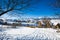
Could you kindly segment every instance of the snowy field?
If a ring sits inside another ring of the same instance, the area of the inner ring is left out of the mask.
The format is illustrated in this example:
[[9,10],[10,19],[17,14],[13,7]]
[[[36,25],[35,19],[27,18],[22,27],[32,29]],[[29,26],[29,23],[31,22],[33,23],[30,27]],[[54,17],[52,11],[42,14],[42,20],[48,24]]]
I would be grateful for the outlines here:
[[60,40],[60,33],[58,33],[57,34],[56,29],[48,28],[35,28],[23,27],[18,27],[16,28],[9,28],[4,31],[0,32],[0,40]]

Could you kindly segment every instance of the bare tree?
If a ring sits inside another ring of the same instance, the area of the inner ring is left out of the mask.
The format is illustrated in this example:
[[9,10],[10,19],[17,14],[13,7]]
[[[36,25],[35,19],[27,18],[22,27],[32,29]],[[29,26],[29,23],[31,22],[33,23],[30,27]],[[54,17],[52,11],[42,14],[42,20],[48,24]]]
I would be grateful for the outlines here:
[[[58,10],[60,10],[60,0],[56,0],[52,3],[51,3],[54,9],[56,10],[55,15],[59,17],[60,19],[60,11],[58,14]],[[59,29],[58,25],[57,28],[57,32],[60,32]]]
[[16,13],[16,10],[21,11],[25,9],[30,6],[31,6],[32,0],[1,0],[0,3],[0,16],[2,16],[2,15],[7,13],[11,11],[15,11]]
[[52,3],[51,4],[52,6],[56,12],[54,13],[56,17],[57,16],[59,19],[60,17],[60,11],[57,10],[60,10],[60,0],[56,0]]
[[55,0],[53,4],[52,3],[53,7],[57,8],[60,8],[60,0]]
[[60,19],[60,13],[56,12],[58,13],[55,13],[55,16],[58,16],[56,17]]

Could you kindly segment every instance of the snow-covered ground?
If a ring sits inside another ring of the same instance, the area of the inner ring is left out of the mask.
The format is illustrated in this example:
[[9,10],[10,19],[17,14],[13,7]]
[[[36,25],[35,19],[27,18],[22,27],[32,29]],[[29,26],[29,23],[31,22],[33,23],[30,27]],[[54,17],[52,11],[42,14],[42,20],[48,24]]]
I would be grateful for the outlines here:
[[48,28],[35,28],[23,27],[18,27],[16,28],[8,28],[6,31],[0,32],[0,40],[4,39],[5,40],[60,40],[60,33],[55,32],[58,31],[56,29]]

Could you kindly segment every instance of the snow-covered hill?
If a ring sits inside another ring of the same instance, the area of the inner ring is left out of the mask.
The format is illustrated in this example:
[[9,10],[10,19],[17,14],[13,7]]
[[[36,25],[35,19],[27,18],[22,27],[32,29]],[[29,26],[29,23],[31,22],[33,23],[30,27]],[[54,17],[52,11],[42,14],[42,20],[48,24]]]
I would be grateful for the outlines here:
[[17,27],[19,28],[11,29],[10,28],[5,31],[1,32],[0,33],[0,40],[2,39],[6,40],[10,39],[8,40],[60,40],[60,33],[57,33],[55,29],[49,28],[35,28],[23,27]]

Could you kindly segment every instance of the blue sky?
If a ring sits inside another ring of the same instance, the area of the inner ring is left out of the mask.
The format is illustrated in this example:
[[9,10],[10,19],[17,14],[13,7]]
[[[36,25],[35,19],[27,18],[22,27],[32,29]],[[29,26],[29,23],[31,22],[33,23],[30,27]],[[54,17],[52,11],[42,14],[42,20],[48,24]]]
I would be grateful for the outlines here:
[[[34,17],[47,16],[53,16],[56,11],[58,11],[59,13],[60,9],[54,9],[50,4],[49,6],[50,2],[54,2],[56,0],[39,0],[39,3],[36,3],[31,6],[23,11],[22,12],[26,14],[20,16],[25,18],[26,17]],[[34,0],[33,1],[34,3]],[[17,14],[18,14],[18,13],[17,12]],[[8,15],[8,14],[7,13],[7,15]]]
[[54,2],[56,0],[41,0],[40,2],[34,5],[27,9],[28,10],[33,10],[31,11],[23,11],[27,13],[26,16],[27,16],[31,17],[29,16],[33,17],[46,16],[53,16],[56,11],[58,11],[59,13],[60,9],[53,9],[55,8],[48,4],[51,2]]

